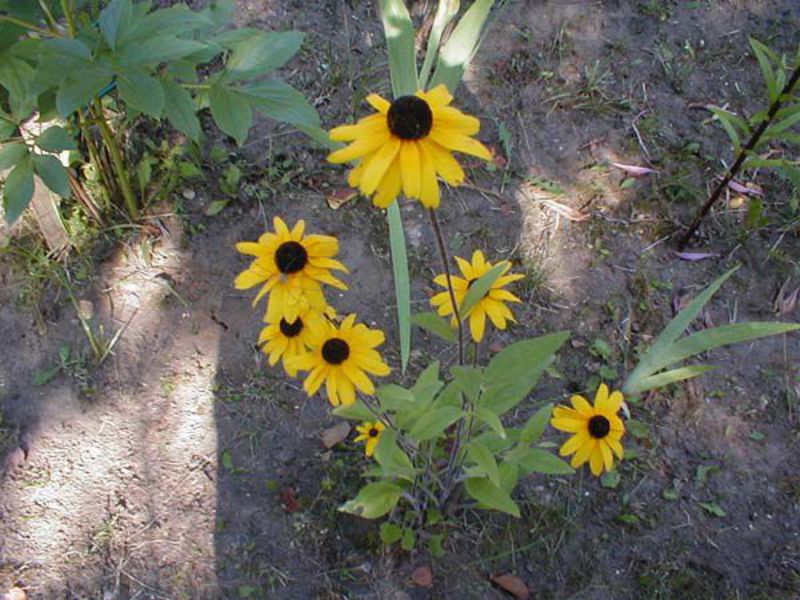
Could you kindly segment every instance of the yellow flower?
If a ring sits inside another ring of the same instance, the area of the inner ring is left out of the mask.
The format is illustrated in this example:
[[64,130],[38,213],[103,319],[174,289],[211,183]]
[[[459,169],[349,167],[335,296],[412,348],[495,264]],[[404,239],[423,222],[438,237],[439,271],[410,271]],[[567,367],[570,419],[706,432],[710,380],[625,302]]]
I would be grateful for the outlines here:
[[[472,338],[478,343],[484,336],[486,316],[499,330],[505,330],[508,321],[515,322],[513,314],[505,302],[522,302],[519,298],[503,288],[513,282],[522,279],[525,275],[517,274],[505,275],[512,265],[506,261],[502,276],[497,278],[488,292],[471,310],[469,315],[461,315],[462,319],[468,316]],[[455,259],[464,278],[452,276],[452,284],[456,301],[460,308],[470,286],[475,281],[496,265],[485,260],[482,251],[474,251],[471,263],[459,257]],[[440,316],[453,315],[454,312],[449,292],[445,291],[431,297],[431,305],[436,308]],[[435,284],[447,288],[447,276],[442,274],[433,279]],[[451,320],[452,326],[456,325],[455,315]]]
[[332,258],[338,254],[339,244],[334,237],[319,235],[304,235],[305,223],[300,219],[290,232],[282,219],[274,217],[275,233],[265,232],[257,242],[241,242],[236,245],[238,252],[256,257],[249,267],[237,276],[235,283],[236,289],[248,289],[259,284],[264,284],[253,302],[254,307],[265,294],[270,293],[265,318],[268,323],[276,323],[282,318],[292,324],[302,312],[310,308],[323,311],[327,305],[322,290],[322,283],[344,290],[348,289],[345,284],[331,274],[332,269],[348,272],[345,266]]
[[560,449],[561,456],[572,454],[571,465],[576,469],[588,461],[593,475],[598,476],[602,474],[603,470],[610,471],[614,464],[614,453],[620,461],[623,457],[623,447],[620,441],[625,432],[624,424],[617,414],[623,402],[623,394],[618,390],[610,394],[606,384],[601,384],[596,393],[594,407],[583,396],[573,395],[571,401],[573,408],[555,407],[551,423],[555,428],[573,434]]
[[367,101],[378,113],[361,119],[357,124],[337,127],[330,132],[331,140],[351,142],[348,146],[331,154],[327,159],[333,163],[357,162],[348,177],[349,186],[357,187],[366,197],[374,194],[373,203],[380,208],[387,208],[401,191],[409,198],[419,199],[425,207],[436,208],[441,203],[437,175],[453,186],[461,185],[465,177],[462,168],[451,154],[456,151],[491,160],[490,151],[472,136],[479,132],[480,121],[449,106],[453,98],[443,84],[427,92],[419,91],[415,94],[398,98],[391,103],[377,94],[368,95]]
[[366,441],[365,450],[365,455],[368,457],[373,457],[374,451],[380,440],[381,434],[385,427],[383,423],[379,421],[371,422],[367,422],[355,428],[360,435],[355,438],[355,442]]
[[[273,366],[282,358],[285,371],[290,377],[296,377],[297,369],[288,365],[289,359],[306,354],[310,346],[309,341],[313,327],[321,327],[321,322],[324,318],[323,314],[314,309],[307,308],[301,312],[294,321],[288,321],[282,317],[274,322],[266,321],[267,325],[262,330],[258,339],[258,344],[262,345],[262,350],[268,357],[269,364]],[[325,313],[331,316],[336,316],[332,309],[328,309]]]
[[364,324],[355,324],[356,314],[349,314],[339,327],[328,321],[323,322],[320,327],[311,329],[309,341],[312,351],[304,355],[287,360],[287,366],[301,370],[310,371],[304,382],[304,390],[312,397],[325,382],[328,399],[333,406],[353,404],[356,397],[356,388],[364,394],[374,394],[374,385],[366,373],[378,376],[387,376],[391,370],[374,348],[386,341],[382,331],[369,329]]

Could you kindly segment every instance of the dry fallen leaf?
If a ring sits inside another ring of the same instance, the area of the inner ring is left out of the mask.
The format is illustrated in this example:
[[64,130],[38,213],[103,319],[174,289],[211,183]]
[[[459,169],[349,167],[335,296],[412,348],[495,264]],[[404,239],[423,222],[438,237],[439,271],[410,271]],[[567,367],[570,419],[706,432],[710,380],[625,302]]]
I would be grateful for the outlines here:
[[414,584],[419,587],[430,588],[433,584],[433,577],[432,572],[429,566],[425,565],[416,568],[412,573],[411,578]]
[[619,163],[612,162],[611,165],[622,170],[627,173],[633,177],[642,177],[649,174],[658,172],[654,169],[635,165],[630,165]]
[[495,575],[490,577],[491,581],[495,583],[498,587],[511,594],[518,600],[527,600],[530,596],[529,590],[525,583],[517,576],[509,574],[502,575]]
[[0,597],[0,600],[27,600],[27,596],[26,592],[22,589],[17,587],[14,587]]
[[300,504],[296,498],[294,489],[290,487],[286,487],[280,493],[280,498],[285,512],[289,513],[293,513],[300,509]]
[[350,425],[347,421],[343,421],[323,431],[321,435],[322,442],[325,447],[329,449],[346,439],[352,429]]
[[358,196],[358,191],[355,189],[347,187],[348,188],[338,188],[333,190],[326,196],[326,200],[329,207],[334,210],[338,210],[342,206]]
[[737,194],[732,196],[728,204],[730,209],[738,209],[743,207],[747,202],[747,198],[741,194]]
[[798,298],[800,295],[800,286],[792,291],[790,290],[791,278],[787,278],[781,286],[776,295],[773,302],[773,310],[776,315],[781,316],[786,316],[794,311],[798,304]]

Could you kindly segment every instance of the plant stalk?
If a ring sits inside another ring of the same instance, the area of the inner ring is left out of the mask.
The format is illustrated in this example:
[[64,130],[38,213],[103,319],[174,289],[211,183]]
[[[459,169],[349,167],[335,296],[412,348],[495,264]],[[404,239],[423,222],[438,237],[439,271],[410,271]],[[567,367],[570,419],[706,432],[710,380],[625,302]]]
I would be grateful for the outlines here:
[[726,174],[697,214],[686,232],[679,241],[678,248],[683,249],[693,236],[702,221],[730,183],[740,170],[749,153],[757,144],[759,140],[769,126],[782,105],[781,97],[791,94],[800,77],[800,63],[795,68],[791,77],[787,82],[781,92],[770,107],[766,119],[762,122],[746,144],[740,151],[735,162],[728,170]]
[[135,220],[139,217],[136,198],[131,185],[130,179],[121,154],[113,135],[103,114],[102,106],[99,99],[95,96],[94,103],[96,115],[95,115],[102,139],[109,152],[117,177],[124,200],[130,217]]
[[76,34],[76,30],[74,18],[70,4],[69,0],[61,0],[61,7],[66,19],[69,35],[70,37],[74,38]]
[[32,31],[51,37],[58,36],[49,30],[11,16],[5,15],[0,15],[0,22],[7,22]]
[[431,224],[437,241],[437,245],[446,277],[448,290],[453,308],[453,313],[456,320],[458,333],[458,343],[459,365],[464,365],[464,354],[463,327],[459,309],[454,292],[449,264],[449,257],[444,244],[442,232],[434,209],[428,209]]

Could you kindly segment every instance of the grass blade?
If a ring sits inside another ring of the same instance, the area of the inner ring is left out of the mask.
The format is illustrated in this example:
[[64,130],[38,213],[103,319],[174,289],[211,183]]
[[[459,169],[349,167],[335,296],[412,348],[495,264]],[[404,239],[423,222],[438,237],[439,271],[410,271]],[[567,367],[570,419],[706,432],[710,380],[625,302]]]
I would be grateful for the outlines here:
[[410,286],[405,238],[399,206],[396,200],[389,206],[387,211],[390,233],[390,243],[392,258],[395,289],[397,304],[398,326],[401,354],[401,366],[403,373],[407,366],[410,354],[411,327],[410,304]]
[[480,45],[482,29],[494,4],[494,0],[476,0],[465,13],[444,46],[440,49],[436,69],[429,86],[431,88],[443,83],[453,94],[462,78],[465,70]]
[[444,30],[458,12],[460,7],[460,0],[439,0],[437,10],[427,44],[426,53],[419,77],[420,88],[425,89],[433,66],[433,62],[438,52],[442,34]]
[[412,21],[403,0],[380,0],[380,11],[387,44],[392,85],[395,98],[402,96],[414,94],[418,89],[415,46],[415,35]]
[[719,367],[708,365],[693,365],[668,371],[648,377],[638,382],[631,388],[626,390],[628,394],[639,394],[646,391],[657,388],[662,387],[675,382],[693,378],[718,368]]

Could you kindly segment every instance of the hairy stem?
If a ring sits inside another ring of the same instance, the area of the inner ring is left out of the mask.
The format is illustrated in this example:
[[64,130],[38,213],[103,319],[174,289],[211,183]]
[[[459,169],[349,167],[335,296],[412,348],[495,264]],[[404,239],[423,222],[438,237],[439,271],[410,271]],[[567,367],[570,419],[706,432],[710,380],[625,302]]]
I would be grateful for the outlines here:
[[766,119],[762,122],[746,144],[740,151],[736,160],[697,214],[687,231],[682,237],[678,245],[681,250],[690,240],[704,218],[725,190],[732,179],[737,175],[749,153],[756,145],[769,126],[782,105],[782,97],[791,94],[800,77],[800,64],[795,67],[792,75],[781,92],[770,107]]
[[464,365],[464,359],[463,327],[459,309],[454,292],[449,264],[449,256],[446,251],[440,226],[434,209],[428,209],[430,220],[437,242],[438,249],[441,259],[447,282],[447,286],[453,308],[453,312],[457,325],[458,337],[459,365]]
[[132,188],[128,172],[125,166],[122,155],[111,130],[104,116],[102,106],[99,98],[95,97],[94,101],[95,113],[95,117],[104,143],[110,155],[117,177],[118,181],[129,215],[133,220],[138,219],[139,215],[136,198]]

